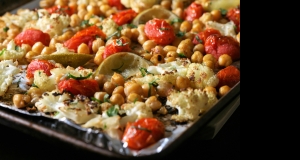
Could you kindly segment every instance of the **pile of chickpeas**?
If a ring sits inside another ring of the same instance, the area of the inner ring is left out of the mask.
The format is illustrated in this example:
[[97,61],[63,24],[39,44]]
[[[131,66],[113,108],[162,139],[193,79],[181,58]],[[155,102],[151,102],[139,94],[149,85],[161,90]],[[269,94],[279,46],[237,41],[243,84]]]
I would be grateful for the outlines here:
[[[205,54],[204,44],[200,44],[194,45],[192,42],[196,34],[204,30],[206,21],[215,21],[224,24],[230,21],[222,16],[220,10],[213,10],[203,14],[200,18],[190,22],[185,20],[181,22],[174,23],[174,28],[176,32],[181,31],[184,35],[175,39],[172,44],[164,46],[156,44],[155,41],[148,39],[144,31],[145,24],[140,24],[134,28],[123,25],[121,32],[120,37],[114,36],[108,40],[98,38],[92,42],[92,50],[84,43],[78,47],[77,53],[91,54],[95,55],[93,61],[96,65],[100,65],[103,61],[102,55],[105,47],[114,39],[122,37],[133,46],[138,46],[133,48],[132,52],[150,61],[155,65],[175,61],[179,57],[178,53],[183,53],[191,62],[204,64],[214,70],[218,70],[232,64],[233,62],[230,56],[226,54],[222,55],[219,59],[214,58],[211,54]],[[106,109],[116,104],[120,106],[127,102],[142,101],[154,111],[167,114],[159,97],[167,97],[170,90],[174,89],[181,90],[185,90],[191,87],[190,80],[186,77],[178,77],[173,84],[160,82],[156,87],[149,87],[149,84],[141,84],[134,81],[124,79],[121,74],[115,73],[109,79],[107,76],[100,74],[94,77],[99,83],[101,92],[95,93],[94,97],[103,101],[106,94],[110,95],[110,103],[103,103],[101,108]],[[50,54],[56,51],[55,46],[56,43],[61,43],[69,39],[78,31],[83,28],[80,25],[82,21],[87,21],[91,24],[101,26],[101,17],[107,18],[118,11],[115,7],[111,7],[106,0],[90,0],[89,4],[77,4],[77,0],[41,0],[39,4],[41,8],[48,8],[56,5],[67,6],[73,6],[77,8],[77,12],[70,16],[71,20],[70,25],[73,29],[69,30],[58,36],[51,39],[49,46],[45,46],[39,41],[31,47],[28,45],[21,46],[27,51],[24,61],[19,63],[29,63],[33,57],[39,55]],[[33,105],[42,94],[41,90],[35,87],[31,87],[28,91],[26,95],[16,94],[13,98],[13,102],[17,108],[23,108],[29,105]],[[162,7],[171,11],[179,17],[183,18],[183,13],[186,6],[181,0],[161,0],[159,4],[152,7]],[[9,30],[6,34],[2,32],[1,33],[5,39],[0,41],[0,49],[5,47],[7,43],[22,31],[21,27],[16,26],[12,24]],[[208,92],[212,92],[219,97],[224,96],[231,88],[227,86],[221,86],[218,90],[214,87],[207,87],[203,89]],[[237,40],[239,41],[240,33],[237,33]],[[0,26],[5,25],[0,22]]]

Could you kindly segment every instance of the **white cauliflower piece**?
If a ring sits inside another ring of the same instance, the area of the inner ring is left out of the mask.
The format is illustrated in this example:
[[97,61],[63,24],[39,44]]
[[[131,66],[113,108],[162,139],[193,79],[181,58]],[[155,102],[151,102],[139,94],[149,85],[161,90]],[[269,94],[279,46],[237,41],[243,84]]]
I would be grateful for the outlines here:
[[167,101],[166,104],[176,108],[178,110],[178,114],[174,115],[171,116],[171,119],[181,123],[183,122],[194,121],[198,118],[199,118],[199,114],[206,110],[211,106],[209,105],[208,104],[209,98],[207,94],[203,91],[199,89],[194,90],[190,88],[185,91],[180,92],[176,91],[172,91],[170,95],[167,97]]
[[151,8],[156,4],[159,4],[160,1],[158,0],[121,0],[121,3],[127,8],[132,8],[135,12],[139,13],[143,11],[144,10]]
[[33,20],[33,21],[38,19],[37,13],[28,9],[19,9],[17,13],[18,14],[13,14],[8,12],[3,15],[2,18],[0,15],[0,20],[3,20],[7,26],[14,24],[18,26],[19,27],[24,28],[25,24]]
[[22,45],[21,49],[20,47],[16,47],[16,45],[14,41],[15,40],[11,40],[7,45],[7,48],[3,48],[0,52],[0,60],[11,60],[9,59],[17,60],[21,61],[24,57],[26,54],[26,52],[24,48],[23,49],[24,45]]
[[11,85],[13,80],[13,76],[17,74],[21,71],[17,66],[17,63],[14,63],[13,60],[2,60],[4,61],[0,61],[0,97],[3,96],[8,89],[10,85]]
[[190,62],[188,59],[182,60],[184,59],[176,59],[178,60],[166,63],[159,64],[155,66],[149,66],[147,69],[147,71],[153,74],[160,74],[160,75],[173,73],[179,76],[185,76],[187,72],[188,64],[189,66]]
[[50,70],[51,75],[50,77],[51,79],[55,79],[56,77],[63,76],[62,78],[68,74],[68,73],[74,76],[78,77],[82,76],[83,77],[89,76],[88,75],[94,71],[91,69],[86,68],[78,67],[74,69],[74,68],[67,66],[69,67],[63,68],[54,68]]
[[55,79],[53,76],[48,77],[44,71],[42,70],[36,70],[34,73],[34,78],[33,82],[36,86],[44,91],[51,91],[55,89],[56,89],[55,84],[56,84]]
[[188,77],[190,80],[193,88],[202,89],[203,89],[208,86],[215,87],[216,87],[219,82],[219,80],[216,75],[212,69],[202,64],[196,63],[191,63],[188,68],[187,74],[186,77]]
[[44,113],[55,112],[59,112],[59,108],[63,106],[65,106],[65,101],[67,101],[71,99],[71,95],[68,93],[64,93],[60,94],[59,92],[54,90],[55,91],[47,92],[43,93],[41,98],[35,103],[35,105],[39,111],[43,112]]
[[111,18],[107,18],[105,19],[101,22],[102,30],[105,34],[107,38],[112,36],[112,35],[117,33],[118,31],[119,33],[118,28],[119,27]]
[[98,103],[93,101],[90,101],[88,97],[82,95],[78,95],[73,98],[72,98],[70,94],[66,93],[62,93],[62,94],[56,91],[51,91],[53,92],[45,92],[42,96],[35,104],[38,110],[45,113],[50,112],[57,112],[57,114],[52,118],[58,118],[65,117],[72,120],[76,123],[78,124],[82,124],[97,116],[100,108]]
[[235,29],[236,27],[234,23],[232,22],[234,21],[230,21],[224,24],[213,21],[209,21],[205,23],[207,29],[208,28],[212,28],[220,31],[221,34],[226,36],[230,36],[234,38],[235,39],[237,39],[237,35]]
[[43,15],[37,20],[36,25],[37,29],[39,29],[44,32],[49,34],[52,39],[54,36],[61,35],[65,29],[69,26],[70,22],[70,17],[67,15],[63,15],[55,13],[51,14],[52,15],[46,14],[45,15],[44,9],[41,9],[37,11],[39,11],[39,15]]
[[107,117],[103,117],[102,115],[98,115],[94,118],[93,118],[82,125],[82,127],[87,128],[100,128],[111,137],[119,140],[121,139],[120,122],[120,116],[116,115],[117,116]]
[[142,118],[146,118],[149,117],[149,118],[153,117],[152,109],[149,107],[143,102],[137,101],[138,102],[127,103],[123,104],[121,108],[125,111],[126,115],[127,116],[122,117],[120,121],[120,125],[123,129],[127,123],[128,122],[133,122],[137,120]]

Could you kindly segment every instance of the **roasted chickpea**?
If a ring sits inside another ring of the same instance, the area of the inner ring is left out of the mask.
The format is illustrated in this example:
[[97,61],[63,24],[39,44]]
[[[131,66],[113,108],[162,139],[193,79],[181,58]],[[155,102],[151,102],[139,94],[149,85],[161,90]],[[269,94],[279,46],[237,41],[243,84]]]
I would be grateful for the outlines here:
[[145,98],[156,95],[156,89],[153,85],[145,83],[145,84],[142,85],[143,93],[143,98]]
[[103,86],[103,90],[109,94],[110,95],[111,95],[116,86],[115,84],[109,81],[106,81]]
[[136,93],[131,93],[127,96],[126,101],[129,102],[134,102],[138,101],[142,102],[143,101],[141,95]]
[[217,94],[221,97],[227,94],[231,88],[227,85],[223,85],[225,86],[221,86],[219,89],[219,94]]
[[117,86],[123,86],[125,82],[125,80],[123,76],[121,74],[114,72],[113,76],[111,78],[111,82]]
[[176,89],[180,90],[184,90],[190,87],[191,86],[190,83],[190,79],[189,81],[188,77],[186,77],[178,76],[176,79],[176,86],[175,84]]
[[94,92],[94,97],[102,102],[103,102],[107,101],[105,99],[106,97],[105,96],[109,94],[106,92],[96,92],[95,94]]
[[228,54],[224,54],[222,55],[218,58],[218,62],[219,66],[227,67],[228,66],[232,64],[232,59]]
[[162,107],[162,103],[158,100],[156,96],[152,96],[148,98],[145,102],[146,106],[150,107],[151,108],[153,112],[158,110]]
[[86,54],[90,54],[90,50],[88,46],[86,45],[88,44],[82,43],[78,46],[77,51],[77,53]]
[[119,105],[120,106],[125,103],[125,99],[124,98],[121,94],[117,93],[113,94],[112,94],[110,98],[110,102],[115,105]]
[[124,86],[118,86],[113,90],[112,95],[117,93],[120,94],[125,98],[126,96],[124,92]]
[[16,107],[20,109],[20,108],[24,108],[30,103],[31,99],[32,98],[28,95],[20,94],[15,94],[13,97],[13,102],[15,106]]
[[217,95],[217,93],[216,88],[211,86],[206,86],[208,87],[205,87],[203,91],[208,92],[210,92],[216,95]]
[[143,94],[143,90],[141,85],[137,83],[133,82],[127,85],[125,85],[124,92],[126,96],[130,96],[128,95],[132,93],[138,93],[136,94],[141,95]]

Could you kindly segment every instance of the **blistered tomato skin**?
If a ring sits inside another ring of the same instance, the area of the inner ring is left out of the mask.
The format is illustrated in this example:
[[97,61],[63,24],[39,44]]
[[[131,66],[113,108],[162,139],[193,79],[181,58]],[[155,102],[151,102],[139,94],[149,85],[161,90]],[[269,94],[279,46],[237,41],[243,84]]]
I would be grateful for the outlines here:
[[27,44],[31,46],[33,46],[36,42],[40,42],[44,44],[46,46],[48,46],[50,42],[50,35],[47,33],[45,33],[40,30],[32,28],[30,28],[26,30],[17,35],[14,39],[15,44],[19,46],[21,46],[23,44]]
[[97,37],[105,38],[106,36],[104,32],[98,27],[95,25],[93,25],[78,32],[68,40],[63,43],[63,45],[69,49],[75,51],[73,52],[77,52],[78,46],[82,43],[84,43],[89,46],[90,52],[92,49],[92,44],[93,42],[96,38]]
[[127,144],[130,149],[139,150],[147,147],[155,143],[164,137],[165,129],[165,128],[164,124],[157,119],[155,118],[142,118],[133,123],[129,122],[127,124],[122,138],[122,142],[127,143]]
[[50,70],[56,67],[55,66],[54,64],[53,64],[47,60],[34,59],[36,60],[32,60],[28,66],[27,69],[26,77],[29,79],[33,78],[34,76],[34,72],[37,70],[43,70],[46,75],[50,76],[51,74]]
[[110,44],[105,47],[103,55],[102,54],[103,59],[104,59],[113,54],[119,52],[124,52],[131,51],[129,44],[130,43],[125,40],[125,39],[121,37],[122,38],[116,39],[114,39]]
[[240,70],[234,66],[230,65],[232,66],[225,67],[227,68],[221,69],[222,70],[218,71],[217,76],[219,80],[219,82],[217,86],[218,89],[220,87],[226,85],[230,87],[234,87],[234,85],[236,85],[240,80]]
[[221,55],[226,54],[227,54],[233,59],[231,60],[235,61],[240,59],[240,47],[239,43],[232,37],[215,34],[208,36],[204,44],[206,54],[212,54],[217,60]]
[[234,23],[237,27],[237,32],[240,32],[240,9],[238,8],[233,8],[229,9],[226,15],[226,17],[230,20],[234,22]]
[[203,13],[203,9],[202,5],[195,2],[194,2],[192,3],[191,3],[189,7],[184,10],[184,19],[191,22],[196,19],[200,18],[201,17]]
[[60,81],[58,84],[58,88],[60,92],[64,92],[65,91],[69,92],[74,95],[80,94],[83,95],[90,97],[93,97],[95,92],[101,91],[100,90],[99,85],[97,81],[93,79],[76,80],[74,79],[67,79]]
[[212,28],[208,28],[208,29],[203,30],[205,31],[200,32],[195,36],[193,40],[193,44],[197,44],[201,43],[204,44],[208,36],[213,35],[211,34],[216,34],[221,35],[220,31]]
[[122,11],[121,11],[112,15],[112,20],[113,18],[114,22],[120,26],[124,24],[129,23],[137,16],[137,14],[134,10],[130,9]]
[[173,27],[168,23],[165,20],[161,19],[154,18],[146,23],[145,26],[145,33],[147,37],[151,40],[154,40],[157,44],[162,45],[166,45],[170,44],[174,41],[175,37],[175,35]]
[[118,10],[122,10],[126,8],[125,7],[121,2],[121,0],[108,0],[108,4],[112,7],[116,7]]

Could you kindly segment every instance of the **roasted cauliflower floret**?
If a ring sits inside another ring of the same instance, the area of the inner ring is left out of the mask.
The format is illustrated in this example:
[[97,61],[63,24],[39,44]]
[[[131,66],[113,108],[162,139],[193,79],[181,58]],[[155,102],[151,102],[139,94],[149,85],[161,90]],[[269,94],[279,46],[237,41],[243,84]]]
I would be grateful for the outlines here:
[[157,4],[161,1],[159,0],[121,0],[121,3],[127,8],[131,8],[138,13],[142,12],[142,11],[153,7],[153,5]]
[[39,15],[43,16],[41,17],[40,17],[36,23],[37,26],[36,27],[42,31],[49,34],[52,39],[55,36],[60,35],[63,33],[64,29],[68,27],[71,21],[69,16],[66,16],[55,13],[50,15],[45,13],[45,9],[41,9],[37,11],[39,12]]
[[236,39],[237,37],[237,35],[235,29],[236,27],[233,21],[230,21],[224,24],[213,21],[209,21],[205,23],[206,27],[207,28],[211,28],[219,30],[222,35],[234,37],[232,38]]
[[33,82],[36,86],[44,91],[51,91],[55,89],[56,88],[55,86],[56,82],[55,84],[55,78],[52,76],[48,77],[44,71],[42,70],[36,70],[34,73],[34,80]]
[[10,59],[22,61],[22,60],[24,57],[26,53],[25,49],[23,48],[24,46],[23,44],[21,47],[17,47],[14,41],[15,40],[11,40],[7,45],[7,48],[2,48],[4,49],[0,50],[0,60],[10,60]]
[[212,69],[202,64],[196,63],[191,63],[188,68],[187,74],[186,77],[188,77],[190,80],[193,87],[194,88],[200,89],[204,89],[207,86],[216,87],[219,82],[219,80],[216,75]]
[[102,29],[102,31],[105,33],[106,37],[110,37],[115,34],[119,32],[118,29],[119,26],[110,18],[106,18],[108,19],[104,19],[101,23]]
[[174,115],[171,116],[171,119],[181,123],[183,122],[194,121],[198,118],[199,118],[199,114],[207,110],[211,107],[213,103],[211,102],[209,104],[209,101],[216,101],[216,97],[211,94],[210,96],[205,92],[199,89],[194,90],[190,88],[185,91],[180,92],[176,91],[172,91],[170,95],[170,96],[167,97],[167,101],[166,104],[172,107],[174,107],[178,110],[178,114]]
[[121,108],[125,111],[126,115],[127,116],[122,117],[120,121],[120,123],[121,127],[125,127],[126,123],[129,122],[133,122],[137,120],[138,119],[142,118],[153,117],[152,109],[149,106],[148,108],[144,102],[136,101],[138,102],[126,103],[121,106]]
[[77,124],[81,124],[85,123],[98,115],[98,111],[100,110],[99,103],[92,101],[87,97],[83,95],[78,95],[74,97],[67,93],[62,93],[62,94],[56,91],[51,91],[53,92],[45,92],[42,96],[35,104],[38,110],[45,113],[50,112],[56,112],[55,116],[52,118],[58,118],[65,117],[72,120]]
[[102,115],[98,115],[94,118],[93,118],[82,125],[82,127],[87,128],[94,128],[103,129],[101,130],[106,133],[111,137],[120,140],[121,138],[122,133],[120,129],[120,116],[116,115],[117,116],[107,117],[103,117]]
[[13,80],[13,76],[17,74],[21,71],[17,66],[17,63],[16,63],[11,60],[2,60],[4,61],[0,61],[0,97],[3,96],[8,89],[10,85],[11,85]]

